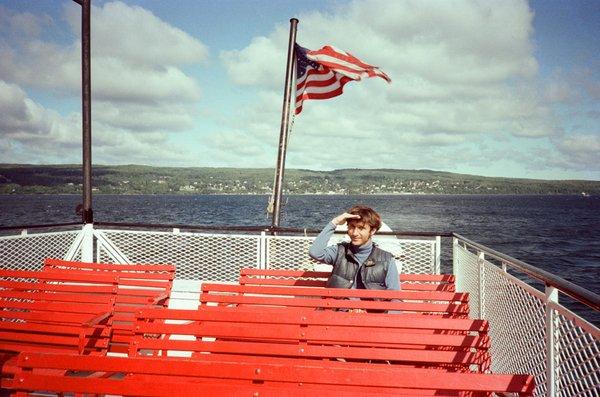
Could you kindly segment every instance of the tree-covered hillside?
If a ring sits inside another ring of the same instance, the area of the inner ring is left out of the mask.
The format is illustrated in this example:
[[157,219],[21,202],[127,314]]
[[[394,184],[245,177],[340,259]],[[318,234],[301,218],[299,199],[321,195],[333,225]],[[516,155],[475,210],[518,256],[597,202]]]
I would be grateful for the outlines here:
[[[284,193],[289,194],[449,194],[583,194],[600,195],[600,181],[542,180],[486,177],[427,170],[363,169],[346,169],[330,171],[316,171],[297,169],[287,169],[285,175]],[[96,193],[117,194],[271,194],[274,177],[274,169],[208,168],[182,168],[125,165],[121,166],[93,166],[93,189]],[[81,192],[82,174],[80,165],[22,165],[0,164],[0,193],[11,194],[44,193],[53,194]]]

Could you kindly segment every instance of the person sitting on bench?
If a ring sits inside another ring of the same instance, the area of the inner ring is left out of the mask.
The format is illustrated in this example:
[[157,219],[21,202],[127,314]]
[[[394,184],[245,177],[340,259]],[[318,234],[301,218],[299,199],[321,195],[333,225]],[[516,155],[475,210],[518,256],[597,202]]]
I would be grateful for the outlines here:
[[[338,288],[392,290],[400,290],[398,271],[392,254],[381,249],[372,242],[372,236],[381,228],[381,216],[370,207],[358,205],[353,207],[346,212],[334,218],[327,224],[314,241],[309,250],[309,255],[316,260],[333,266],[332,273],[326,282],[326,287],[333,288]],[[343,242],[336,245],[326,246],[337,225],[342,225],[348,223],[347,233],[350,238],[350,242]]]

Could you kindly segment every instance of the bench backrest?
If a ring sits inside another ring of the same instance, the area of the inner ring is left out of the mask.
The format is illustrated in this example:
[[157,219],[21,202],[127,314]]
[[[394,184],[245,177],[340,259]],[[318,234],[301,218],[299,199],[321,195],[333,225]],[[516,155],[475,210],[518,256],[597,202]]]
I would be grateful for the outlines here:
[[11,355],[26,350],[39,350],[43,351],[66,350],[77,352],[89,352],[106,350],[110,333],[108,322],[113,310],[117,291],[118,277],[114,275],[104,275],[95,278],[83,277],[77,274],[63,274],[57,277],[43,272],[0,269],[0,350]]
[[[242,268],[240,271],[239,283],[251,285],[280,285],[295,286],[318,287],[324,287],[328,278],[331,273],[329,272],[302,270],[288,269],[270,269]],[[451,292],[455,291],[455,275],[408,274],[399,274],[401,289],[406,290],[435,291],[446,291]]]
[[[324,312],[300,313],[296,311],[265,310],[261,311],[221,307],[204,307],[198,310],[150,309],[140,311],[135,329],[137,333],[130,346],[130,355],[149,354],[160,355],[175,351],[197,354],[201,353],[276,356],[290,356],[310,358],[335,358],[385,360],[392,360],[410,365],[438,366],[444,365],[468,369],[473,363],[487,370],[489,340],[485,333],[486,323],[458,320],[462,324],[452,324],[453,319],[442,319],[432,316],[432,320],[386,314],[369,316],[340,312],[330,313]],[[449,335],[451,331],[471,329],[479,328],[480,332],[473,335]]]
[[149,307],[167,307],[172,289],[175,272],[175,266],[170,264],[111,264],[68,261],[48,258],[44,262],[43,272],[58,276],[63,273],[74,274],[84,277],[93,277],[113,275],[119,278],[114,311],[111,321],[112,330],[111,351],[125,352],[133,333],[132,328],[135,321],[135,312],[142,308]]
[[469,314],[468,295],[449,292],[427,291],[405,291],[350,289],[298,287],[274,286],[240,285],[213,283],[203,283],[201,288],[202,292],[200,298],[201,304],[277,306],[305,308],[338,309],[360,309],[386,311],[398,311],[423,314],[438,314],[456,317],[465,317]]
[[119,291],[124,303],[128,303],[125,298],[129,296],[145,298],[143,302],[153,302],[168,299],[168,294],[171,291],[175,273],[175,266],[168,264],[111,264],[79,262],[48,258],[44,262],[43,270],[49,272],[68,272],[78,274],[85,274],[85,272],[94,272],[94,275],[103,274],[111,274],[119,277]]

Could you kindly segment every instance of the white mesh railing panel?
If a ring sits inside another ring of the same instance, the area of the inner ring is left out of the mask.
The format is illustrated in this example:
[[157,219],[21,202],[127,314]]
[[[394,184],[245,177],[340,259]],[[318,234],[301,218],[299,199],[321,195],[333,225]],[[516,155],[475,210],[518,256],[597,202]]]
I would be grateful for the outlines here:
[[[513,276],[494,262],[518,272],[506,258],[498,262],[492,253],[473,248],[472,251],[466,248],[467,243],[458,240],[453,246],[454,269],[457,290],[470,293],[471,317],[478,317],[477,313],[490,324],[492,371],[499,373],[527,373],[535,376],[536,386],[535,396],[551,395],[560,397],[583,396],[600,396],[600,330],[550,298],[553,288],[548,287],[545,294],[519,278],[523,273]],[[548,330],[552,330],[552,335],[548,335]]]
[[577,325],[576,321],[571,320],[577,317],[565,308],[560,308],[561,313],[555,310],[554,315],[556,327],[555,332],[558,352],[556,360],[557,396],[565,397],[578,396],[600,396],[600,336],[598,330],[587,324]]
[[[176,278],[190,280],[233,281],[237,281],[239,277],[239,270],[244,267],[257,267],[259,259],[258,247],[260,236],[251,236],[187,233],[151,232],[121,231],[108,230],[103,233],[132,263],[169,263],[176,266]],[[111,262],[111,258],[107,251],[100,249],[100,260]]]
[[32,234],[28,234],[16,236],[6,236],[0,237],[0,266],[6,268],[26,270],[40,270],[43,264],[44,258],[63,258],[67,253],[80,231],[64,231],[64,232]]
[[267,264],[267,268],[274,269],[291,269],[314,270],[315,265],[319,263],[309,257],[308,252],[314,238],[310,237],[277,237],[268,236],[266,239],[267,254],[266,258]]
[[483,261],[484,276],[483,281],[483,292],[484,318],[490,322],[490,329],[489,333],[491,340],[492,371],[498,373],[524,373],[534,375],[536,380],[536,396],[546,395],[546,348],[545,307],[543,294],[539,292],[487,261]]
[[[435,252],[435,240],[411,240],[399,239],[398,242],[400,245],[402,252],[397,257],[401,265],[401,273],[422,274],[434,274],[439,272],[436,271],[435,260],[436,257]],[[386,247],[382,245],[382,249],[386,249]],[[389,251],[394,253],[391,249]]]
[[[435,240],[412,240],[380,237],[374,241],[383,249],[394,254],[402,273],[435,273]],[[291,268],[312,270],[318,262],[314,261],[309,257],[308,252],[314,237],[291,237],[267,236],[267,266],[274,269]],[[328,244],[335,244],[344,240],[344,235],[334,235]]]
[[456,277],[455,285],[457,291],[469,293],[470,318],[479,318],[480,314],[479,299],[480,301],[479,290],[479,263],[477,255],[474,254],[463,247],[458,245],[454,245],[454,273]]

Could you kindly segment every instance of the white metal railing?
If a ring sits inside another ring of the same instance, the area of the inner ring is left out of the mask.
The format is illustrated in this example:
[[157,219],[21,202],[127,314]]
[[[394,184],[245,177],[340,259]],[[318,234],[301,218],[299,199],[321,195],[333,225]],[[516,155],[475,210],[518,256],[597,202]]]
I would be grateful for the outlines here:
[[[559,278],[546,279],[542,271],[530,272],[531,266],[460,237],[453,239],[453,271],[456,276],[457,289],[470,294],[471,316],[488,320],[490,324],[492,372],[526,373],[533,374],[536,379],[536,396],[598,396],[600,388],[600,330],[559,303],[559,293],[573,294],[552,284],[562,284]],[[542,291],[522,280],[526,276],[543,285]]]
[[44,258],[51,257],[63,258],[69,251],[83,236],[80,226],[77,230],[43,231],[37,231],[33,233],[26,229],[14,230],[12,235],[8,235],[0,237],[0,265],[6,268],[30,270],[38,270],[41,268]]
[[[174,263],[177,268],[176,279],[192,280],[237,281],[240,269],[244,267],[314,269],[317,263],[308,256],[308,250],[314,238],[310,236],[272,236],[265,233],[241,234],[182,232],[178,230],[156,232],[109,229],[100,229],[93,232],[96,237],[96,260],[107,262],[124,263]],[[377,240],[382,247],[396,254],[398,264],[406,273],[439,273],[439,239],[399,239],[392,237],[381,237]]]
[[[492,372],[529,373],[536,377],[536,396],[597,396],[600,385],[600,330],[559,303],[559,294],[570,292],[557,287],[553,280],[546,280],[544,289],[537,289],[512,273],[525,270],[525,274],[532,276],[529,265],[456,235],[452,244],[453,270],[457,278],[457,290],[470,293],[471,317],[487,319],[490,323]],[[96,229],[90,224],[76,230],[40,231],[17,230],[13,234],[0,237],[0,266],[33,270],[39,269],[45,257],[61,257],[66,259],[118,263],[171,263],[177,266],[176,278],[183,286],[174,292],[185,295],[182,301],[192,308],[197,302],[199,282],[203,280],[236,282],[241,267],[277,268],[286,267],[312,269],[315,264],[306,254],[313,237],[302,235],[273,236],[262,232],[229,233],[183,232],[178,228],[160,231],[123,230],[118,228]],[[423,239],[391,236],[380,240],[380,245],[395,254],[403,272],[422,273],[440,273],[441,237]]]
[[[77,231],[73,230],[56,233],[39,232],[32,234],[25,230],[15,235],[0,237],[0,256],[6,264],[37,270],[45,257],[59,257],[71,260],[94,261],[112,263],[171,263],[177,266],[176,279],[191,280],[236,281],[241,267],[314,269],[316,262],[309,258],[308,250],[315,237],[304,235],[269,235],[264,232],[244,233],[215,233],[183,231],[178,227],[160,231],[132,230],[115,228],[105,229],[94,228],[92,224],[87,224]],[[394,254],[398,265],[404,273],[440,273],[440,260],[441,242],[439,237],[418,238],[387,236],[376,236],[375,241],[383,248]],[[342,240],[343,235],[335,235],[332,241]]]

